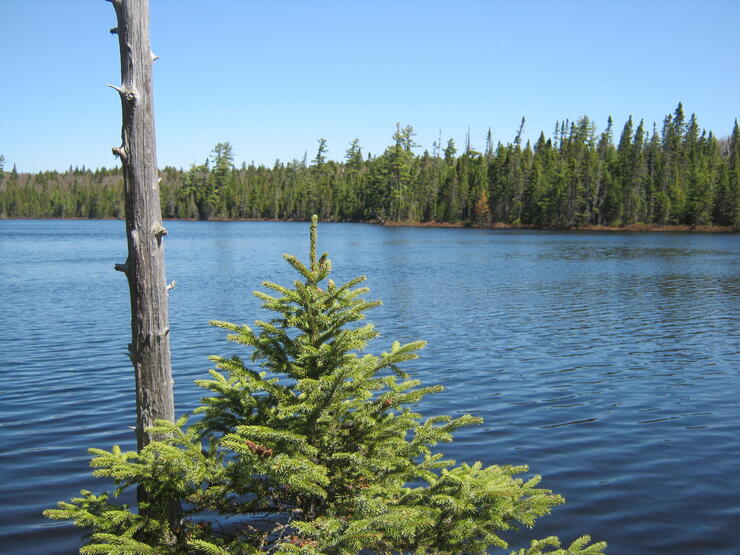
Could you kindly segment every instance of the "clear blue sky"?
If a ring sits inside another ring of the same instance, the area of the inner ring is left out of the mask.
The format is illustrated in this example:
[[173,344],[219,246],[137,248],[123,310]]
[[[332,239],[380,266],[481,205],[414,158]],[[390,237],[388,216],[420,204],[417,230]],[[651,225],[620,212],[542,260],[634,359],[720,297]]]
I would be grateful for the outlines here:
[[[152,0],[151,45],[161,59],[156,62],[154,87],[159,166],[186,167],[203,161],[217,142],[231,141],[237,161],[265,163],[315,155],[318,137],[327,137],[330,158],[341,159],[350,140],[358,137],[365,152],[379,153],[390,143],[395,123],[414,125],[419,143],[430,149],[439,132],[462,145],[469,127],[473,145],[482,146],[487,129],[492,127],[495,141],[511,142],[522,116],[527,118],[525,137],[535,139],[543,129],[550,136],[556,120],[589,115],[602,130],[610,113],[615,119],[617,137],[628,115],[658,123],[682,101],[687,113],[695,112],[704,128],[726,137],[740,112],[740,0],[624,1],[322,0]],[[0,0],[0,153],[21,171],[116,165],[109,148],[120,143],[120,110],[117,94],[103,85],[120,81],[116,38],[107,31],[116,24],[112,6],[103,0]]]

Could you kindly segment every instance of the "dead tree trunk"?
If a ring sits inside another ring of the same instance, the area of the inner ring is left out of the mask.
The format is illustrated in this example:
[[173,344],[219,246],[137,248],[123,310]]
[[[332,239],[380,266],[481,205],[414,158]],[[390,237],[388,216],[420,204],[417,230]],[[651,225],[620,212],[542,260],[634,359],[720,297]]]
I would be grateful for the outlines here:
[[152,62],[154,58],[150,48],[148,0],[110,0],[115,8],[118,24],[111,32],[117,34],[119,39],[121,66],[121,86],[111,86],[119,92],[122,106],[122,145],[112,150],[121,159],[124,179],[128,258],[124,264],[116,264],[116,269],[126,273],[130,291],[132,342],[129,346],[130,357],[135,370],[137,409],[137,442],[139,451],[153,439],[146,431],[158,419],[174,421],[173,383],[170,356],[168,313],[168,295],[165,277],[163,238],[167,232],[161,221],[152,96]]

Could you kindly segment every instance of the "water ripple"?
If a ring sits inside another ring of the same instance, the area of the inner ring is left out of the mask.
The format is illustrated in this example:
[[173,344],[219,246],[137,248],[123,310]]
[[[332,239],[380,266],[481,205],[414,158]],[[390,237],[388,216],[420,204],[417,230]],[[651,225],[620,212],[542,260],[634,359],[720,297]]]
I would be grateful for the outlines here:
[[[429,340],[422,358],[409,364],[407,369],[425,382],[444,384],[446,390],[425,400],[420,409],[430,414],[476,414],[485,424],[458,431],[456,442],[442,447],[451,458],[495,464],[527,464],[569,502],[517,538],[517,545],[555,533],[566,541],[586,532],[610,543],[609,553],[736,553],[740,511],[732,482],[740,455],[740,399],[737,395],[740,363],[740,242],[732,235],[591,234],[393,228],[328,223],[320,232],[320,248],[330,252],[339,282],[366,273],[372,297],[385,304],[368,315],[382,334],[372,345],[375,351],[387,349],[391,341]],[[126,255],[121,222],[0,222],[0,296],[4,301],[0,330],[0,437],[5,448],[0,455],[5,480],[0,489],[0,535],[5,553],[67,553],[77,549],[80,531],[68,525],[44,521],[39,512],[85,489],[104,487],[89,476],[87,447],[133,449],[134,379],[125,351],[130,331],[126,281],[110,267]],[[285,251],[302,255],[306,245],[305,224],[169,222],[167,274],[179,284],[170,297],[173,361],[178,414],[195,407],[201,394],[192,383],[210,367],[207,356],[238,351],[206,323],[212,318],[248,323],[260,316],[259,303],[249,293],[265,278],[288,284],[293,278],[279,255]]]

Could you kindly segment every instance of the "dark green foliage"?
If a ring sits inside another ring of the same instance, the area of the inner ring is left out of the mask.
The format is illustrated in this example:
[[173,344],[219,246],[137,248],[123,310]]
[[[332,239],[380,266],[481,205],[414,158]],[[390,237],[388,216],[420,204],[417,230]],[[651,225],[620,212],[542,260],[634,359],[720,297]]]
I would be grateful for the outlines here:
[[[184,416],[175,423],[160,422],[154,431],[159,439],[138,453],[92,449],[94,475],[113,479],[117,490],[97,497],[89,492],[44,514],[53,519],[67,519],[92,530],[82,553],[303,553],[352,554],[360,552],[485,553],[487,549],[508,547],[499,533],[530,525],[564,499],[538,486],[539,477],[519,478],[528,467],[468,465],[446,460],[436,449],[439,443],[450,441],[456,428],[481,422],[471,415],[422,417],[414,408],[425,396],[442,390],[441,386],[422,386],[400,367],[406,361],[417,358],[425,342],[393,343],[388,352],[376,356],[364,352],[368,341],[378,336],[372,324],[362,324],[365,311],[380,304],[364,300],[363,276],[339,286],[330,279],[331,263],[326,254],[317,257],[315,216],[311,228],[309,263],[284,255],[299,276],[291,288],[265,281],[262,285],[270,292],[255,292],[273,317],[255,323],[255,328],[218,321],[211,324],[229,330],[228,339],[251,352],[249,364],[239,357],[212,357],[217,368],[197,384],[207,391],[192,426]],[[604,543],[590,545],[584,536],[563,552],[556,538],[544,539],[519,553],[601,554]],[[120,492],[141,486],[150,494],[139,514],[113,501]],[[180,500],[181,514],[171,515],[172,499]]]
[[736,119],[734,125],[733,132],[729,141],[726,145],[728,153],[726,166],[720,166],[721,178],[717,186],[714,209],[714,220],[721,225],[733,225],[740,229],[740,127]]
[[6,173],[3,180],[0,180],[0,217],[57,218],[122,218],[124,214],[124,200],[122,186],[123,178],[120,169],[110,169],[104,168],[94,171],[87,169],[72,168],[62,173],[53,171],[30,174],[14,172]]
[[[694,114],[686,121],[681,104],[663,122],[662,132],[646,130],[643,120],[635,126],[631,117],[625,124],[617,146],[613,141],[613,122],[610,116],[605,131],[597,135],[595,123],[585,115],[575,122],[558,122],[552,140],[541,134],[534,146],[523,142],[521,126],[511,144],[494,146],[489,132],[484,153],[477,152],[469,143],[459,155],[452,139],[442,150],[441,136],[431,152],[415,153],[414,128],[397,124],[391,143],[379,156],[364,158],[357,138],[351,142],[342,162],[327,159],[329,148],[326,139],[319,139],[315,157],[309,161],[277,162],[271,167],[242,164],[240,169],[234,167],[234,155],[230,143],[218,143],[206,163],[186,171],[169,168],[163,169],[161,188],[163,216],[168,218],[207,219],[308,219],[313,213],[332,221],[491,222],[539,226],[666,224],[737,226],[740,217],[738,209],[738,143],[736,127],[731,138],[721,139],[701,130]],[[122,217],[121,176],[119,170],[71,170],[67,172],[0,175],[0,217],[72,217],[95,218]],[[490,211],[483,220],[476,208],[485,188]]]

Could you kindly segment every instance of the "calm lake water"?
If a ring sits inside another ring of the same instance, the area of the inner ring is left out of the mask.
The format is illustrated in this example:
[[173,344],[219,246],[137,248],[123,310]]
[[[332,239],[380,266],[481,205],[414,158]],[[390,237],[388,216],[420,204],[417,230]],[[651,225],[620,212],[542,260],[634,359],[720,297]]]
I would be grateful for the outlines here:
[[[394,341],[429,340],[422,358],[406,368],[426,383],[443,383],[445,392],[427,398],[421,409],[428,414],[474,413],[486,419],[483,425],[459,431],[455,442],[441,449],[457,461],[530,465],[547,486],[568,499],[533,529],[512,538],[512,548],[528,545],[528,538],[557,534],[566,542],[584,533],[608,541],[611,554],[680,553],[740,553],[740,239],[738,235],[589,233],[397,228],[327,223],[319,227],[319,249],[330,252],[336,282],[367,274],[371,299],[381,298],[385,305],[367,314],[382,334],[372,347],[378,353]],[[112,267],[127,257],[123,221],[0,221],[0,470],[0,550],[4,553],[75,553],[80,544],[80,529],[43,519],[40,512],[86,488],[101,492],[109,483],[89,477],[87,447],[135,446],[134,375],[125,352],[130,335],[128,290],[125,278]],[[192,382],[209,369],[208,355],[238,352],[206,323],[210,318],[246,324],[264,316],[251,292],[265,279],[289,284],[295,277],[280,255],[286,251],[307,258],[308,225],[300,223],[229,223],[167,222],[166,257],[168,279],[178,283],[170,295],[170,320],[178,415],[195,407],[201,392]]]

